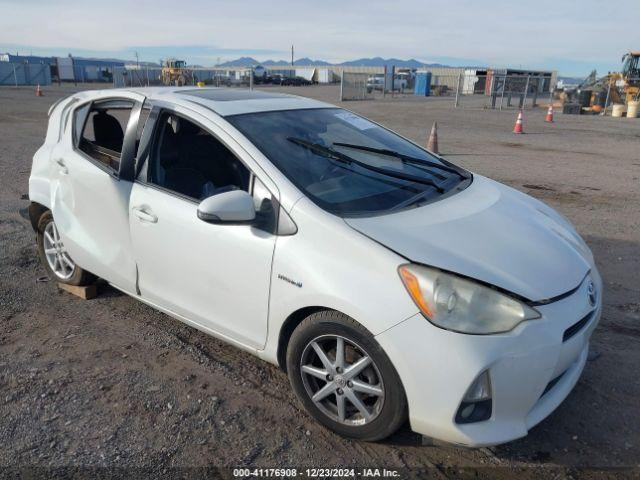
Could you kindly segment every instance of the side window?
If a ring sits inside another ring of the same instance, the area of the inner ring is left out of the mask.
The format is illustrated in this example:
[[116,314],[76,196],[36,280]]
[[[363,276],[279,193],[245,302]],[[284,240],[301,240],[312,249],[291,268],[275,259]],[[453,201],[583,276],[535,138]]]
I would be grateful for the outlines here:
[[[82,126],[76,124],[76,132],[81,132],[77,138],[78,149],[115,172],[118,172],[125,132],[133,106],[133,102],[129,100],[111,100],[103,102],[93,102],[87,115],[82,117],[86,118]],[[81,117],[77,111],[76,121],[81,121]]]
[[224,191],[239,189],[249,191],[250,172],[223,143],[194,123],[174,114],[165,113],[159,118],[148,164],[148,181],[153,184],[194,199],[199,200]]

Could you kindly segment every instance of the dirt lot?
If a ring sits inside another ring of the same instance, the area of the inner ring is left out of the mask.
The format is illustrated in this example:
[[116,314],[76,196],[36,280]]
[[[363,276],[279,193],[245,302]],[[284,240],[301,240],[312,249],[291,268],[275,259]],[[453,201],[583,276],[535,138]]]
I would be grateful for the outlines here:
[[[439,121],[440,149],[450,160],[540,198],[570,218],[592,249],[605,282],[603,318],[593,337],[592,354],[580,382],[559,409],[522,439],[499,447],[474,450],[443,446],[426,446],[407,427],[387,441],[373,444],[348,441],[325,430],[306,415],[290,390],[287,377],[276,368],[209,337],[107,287],[97,299],[85,302],[58,290],[53,282],[43,281],[44,270],[37,260],[34,235],[26,217],[28,182],[32,155],[44,139],[47,109],[54,100],[73,91],[73,87],[45,87],[45,98],[35,98],[32,88],[0,88],[0,396],[0,467],[42,466],[144,467],[160,477],[176,472],[170,468],[213,465],[238,466],[348,466],[428,469],[429,476],[505,476],[516,473],[531,477],[572,475],[580,467],[640,467],[640,120],[556,115],[556,124],[544,124],[544,109],[525,112],[525,135],[512,135],[515,113],[452,108],[451,102],[409,98],[353,102],[344,105],[424,144],[433,120]],[[290,91],[334,102],[338,95],[336,87],[298,87]]]

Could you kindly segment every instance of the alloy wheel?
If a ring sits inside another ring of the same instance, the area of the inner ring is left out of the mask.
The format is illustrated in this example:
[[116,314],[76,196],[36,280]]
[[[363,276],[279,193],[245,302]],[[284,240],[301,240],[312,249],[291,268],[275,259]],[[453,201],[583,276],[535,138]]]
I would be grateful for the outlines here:
[[65,248],[54,221],[50,221],[46,226],[44,230],[43,239],[44,254],[50,268],[57,277],[62,280],[68,280],[74,274],[76,267],[75,263],[71,259]]
[[381,374],[371,356],[361,347],[353,341],[338,335],[325,335],[315,338],[307,344],[301,357],[300,368],[305,390],[318,409],[333,420],[346,425],[362,425],[374,421],[382,410],[385,397],[385,390]]

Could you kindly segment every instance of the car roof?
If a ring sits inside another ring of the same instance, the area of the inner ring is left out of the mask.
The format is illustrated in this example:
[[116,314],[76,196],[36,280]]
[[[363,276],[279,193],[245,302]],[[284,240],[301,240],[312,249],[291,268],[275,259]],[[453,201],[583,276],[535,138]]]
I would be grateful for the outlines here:
[[251,90],[247,88],[223,87],[209,87],[199,88],[191,86],[187,87],[147,87],[103,90],[105,95],[113,96],[117,90],[121,90],[138,93],[154,101],[154,99],[184,104],[185,101],[197,104],[206,107],[221,116],[226,116],[249,113],[285,110],[329,108],[336,108],[334,105],[304,97],[275,92]]

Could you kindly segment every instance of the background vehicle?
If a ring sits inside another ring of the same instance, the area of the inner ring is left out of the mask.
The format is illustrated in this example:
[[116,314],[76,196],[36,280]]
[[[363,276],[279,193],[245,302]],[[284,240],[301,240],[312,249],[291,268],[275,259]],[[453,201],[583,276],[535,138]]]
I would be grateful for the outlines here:
[[271,76],[270,77],[270,83],[274,84],[275,85],[280,85],[282,84],[283,76],[279,74],[275,74]]
[[197,80],[194,75],[192,70],[186,69],[186,62],[183,60],[178,60],[174,58],[170,58],[162,61],[162,69],[160,79],[163,84],[167,86],[176,86],[193,85]]
[[371,93],[374,91],[384,91],[384,76],[370,76],[367,80],[367,93]]
[[623,67],[621,73],[621,78],[624,82],[623,90],[626,98],[626,104],[630,101],[637,100],[640,98],[640,51],[633,52],[630,52],[624,55],[622,59],[623,63]]
[[398,90],[403,91],[408,88],[409,82],[410,74],[405,72],[401,72],[397,73],[394,79],[394,87],[393,85],[394,90]]
[[258,84],[270,83],[270,79],[265,68],[260,65],[256,65],[258,66],[253,67],[253,83]]
[[287,86],[307,86],[312,85],[311,81],[303,77],[297,76],[292,77],[282,77],[280,81],[280,85]]
[[[384,75],[375,75],[367,78],[367,92],[370,93],[374,91],[378,91],[382,92],[386,87],[389,92],[392,88],[390,83],[391,79],[389,74],[389,84],[385,85],[385,79]],[[409,74],[405,73],[397,73],[393,78],[393,90],[398,91],[404,91],[408,86]]]
[[640,52],[631,51],[622,56],[622,69],[618,72],[611,72],[601,77],[597,77],[597,71],[593,71],[574,89],[565,90],[564,103],[578,103],[582,107],[597,113],[602,111],[608,99],[608,104],[627,104],[631,101],[640,100]]

